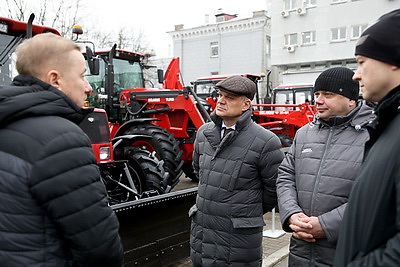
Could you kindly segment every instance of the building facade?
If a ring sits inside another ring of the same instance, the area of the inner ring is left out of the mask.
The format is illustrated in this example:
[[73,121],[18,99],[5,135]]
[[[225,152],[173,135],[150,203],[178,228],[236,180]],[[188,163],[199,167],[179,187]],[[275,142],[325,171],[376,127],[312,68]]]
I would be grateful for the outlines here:
[[267,72],[270,68],[270,18],[266,15],[265,11],[258,11],[254,12],[251,18],[240,19],[235,16],[221,12],[216,15],[216,23],[203,25],[198,27],[188,29],[184,29],[182,25],[176,25],[174,31],[169,32],[173,42],[173,57],[180,57],[181,61],[182,77],[186,85],[198,78],[211,75],[220,74],[250,73],[259,74]]
[[377,20],[380,16],[389,11],[400,8],[400,0],[280,0],[271,0],[269,13],[271,17],[271,62],[273,66],[272,80],[275,86],[279,84],[300,84],[313,83],[318,75],[327,68],[337,66],[345,66],[354,70],[357,66],[354,55],[355,44],[362,31]]
[[[363,31],[385,13],[400,7],[400,0],[266,0],[266,11],[259,11],[253,12],[253,17],[243,19],[221,12],[216,15],[216,23],[203,25],[185,30],[183,25],[176,25],[174,31],[169,32],[173,42],[173,57],[181,57],[181,66],[183,82],[187,85],[199,77],[217,74],[252,73],[256,74],[267,73],[271,70],[270,83],[272,87],[288,84],[313,84],[317,76],[328,67],[344,66],[355,70],[357,66],[354,55],[354,49],[357,40]],[[265,94],[266,85],[265,80],[260,93],[261,98]]]

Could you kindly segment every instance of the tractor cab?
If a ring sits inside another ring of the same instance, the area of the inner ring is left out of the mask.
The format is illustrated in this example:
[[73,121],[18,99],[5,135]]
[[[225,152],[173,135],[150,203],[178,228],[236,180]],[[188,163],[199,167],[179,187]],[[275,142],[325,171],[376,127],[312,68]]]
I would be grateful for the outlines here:
[[32,37],[32,36],[40,33],[51,32],[55,34],[60,35],[58,31],[52,28],[33,24],[34,15],[32,14],[27,22],[23,22],[3,17],[0,17],[0,85],[6,85],[10,84],[12,80],[17,74],[15,66],[15,49],[24,39]]
[[[145,56],[143,54],[135,53],[113,48],[113,49],[106,51],[96,51],[93,56],[98,60],[98,73],[92,74],[88,71],[86,77],[93,90],[92,94],[88,98],[90,106],[106,109],[108,111],[110,121],[115,121],[118,114],[116,113],[119,106],[119,96],[122,91],[129,88],[144,88],[145,86],[143,74],[143,69],[142,60]],[[88,53],[85,53],[85,57],[88,58]]]
[[[281,85],[277,87],[272,90],[272,104],[298,104],[309,103],[310,105],[314,105],[313,84],[300,84],[298,85]],[[275,110],[284,110],[293,109],[293,107],[276,107]]]

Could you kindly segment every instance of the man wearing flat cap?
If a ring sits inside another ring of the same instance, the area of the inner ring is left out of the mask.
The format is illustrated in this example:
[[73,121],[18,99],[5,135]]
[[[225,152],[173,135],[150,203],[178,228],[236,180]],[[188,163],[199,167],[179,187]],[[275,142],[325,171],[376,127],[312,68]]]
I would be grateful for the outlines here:
[[263,214],[273,209],[277,202],[275,185],[278,167],[283,158],[280,140],[276,135],[252,121],[251,101],[256,93],[255,83],[246,77],[238,76],[231,76],[216,84],[219,95],[216,108],[212,115],[212,121],[203,125],[197,132],[193,157],[194,170],[199,180],[197,200],[195,205],[189,210],[189,215],[192,219],[190,243],[193,266],[261,266],[262,260],[262,232],[264,224]]
[[370,138],[366,144],[364,160],[357,182],[353,187],[343,219],[336,253],[334,266],[340,267],[347,266],[399,266],[400,258],[400,8],[382,16],[378,21],[363,32],[356,45],[355,54],[358,65],[353,80],[358,81],[364,98],[368,101],[378,102],[375,108],[376,119],[371,122],[368,127]]

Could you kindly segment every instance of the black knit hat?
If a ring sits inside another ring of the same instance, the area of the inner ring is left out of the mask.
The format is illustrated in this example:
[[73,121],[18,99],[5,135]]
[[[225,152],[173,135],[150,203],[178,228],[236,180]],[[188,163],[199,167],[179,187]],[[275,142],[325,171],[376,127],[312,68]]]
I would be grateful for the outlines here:
[[354,73],[353,71],[347,68],[343,67],[335,67],[326,70],[319,75],[315,82],[314,88],[314,92],[319,91],[328,91],[345,96],[346,97],[353,100],[357,100],[359,97],[359,83],[352,80]]
[[251,100],[253,100],[254,96],[256,92],[256,86],[254,82],[248,78],[238,75],[233,75],[219,82],[215,85],[215,88],[219,89],[235,95],[241,95],[245,96]]
[[398,9],[381,16],[377,22],[366,29],[357,42],[355,50],[355,55],[359,55],[371,58],[400,67],[400,9]]

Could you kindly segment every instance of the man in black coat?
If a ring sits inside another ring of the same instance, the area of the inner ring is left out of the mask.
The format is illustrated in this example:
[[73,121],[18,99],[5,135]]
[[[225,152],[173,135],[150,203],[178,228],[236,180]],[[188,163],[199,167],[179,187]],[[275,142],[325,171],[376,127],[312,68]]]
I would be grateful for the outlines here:
[[85,78],[86,67],[84,58],[78,46],[70,40],[50,33],[37,35],[23,42],[17,49],[17,57],[16,66],[19,73],[10,86],[0,87],[0,262],[2,266],[122,266],[123,252],[121,241],[118,233],[119,225],[115,214],[108,203],[106,192],[100,176],[89,138],[78,126],[90,110],[82,108],[87,94],[92,90]]
[[359,81],[363,97],[368,101],[378,102],[375,111],[377,118],[369,124],[370,140],[366,143],[365,158],[360,175],[351,193],[346,211],[343,219],[336,253],[334,266],[340,267],[347,266],[399,266],[400,258],[400,8],[380,17],[378,22],[366,29],[358,40],[355,51],[358,68],[353,77],[354,80]]

